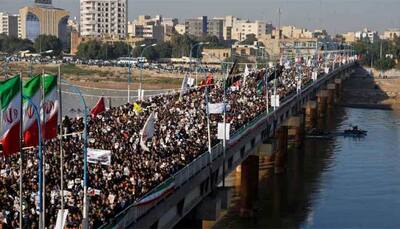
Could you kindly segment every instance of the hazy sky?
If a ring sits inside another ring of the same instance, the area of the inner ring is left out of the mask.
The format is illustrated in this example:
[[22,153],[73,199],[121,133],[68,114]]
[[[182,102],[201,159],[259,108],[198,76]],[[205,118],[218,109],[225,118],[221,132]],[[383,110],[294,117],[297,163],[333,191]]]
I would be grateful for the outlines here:
[[[400,27],[400,0],[129,0],[129,18],[130,20],[142,14],[147,14],[151,15],[160,14],[166,17],[176,17],[180,19],[205,15],[210,17],[228,15],[234,15],[246,19],[258,19],[277,24],[278,18],[277,9],[280,7],[282,12],[281,21],[283,25],[290,24],[313,29],[321,27],[327,29],[331,33],[338,33],[359,30],[364,27],[368,27],[375,30],[382,31],[386,28]],[[12,13],[16,13],[18,9],[26,5],[32,5],[34,0],[0,0],[0,11],[8,11]],[[72,16],[79,16],[79,0],[53,0],[53,5],[69,10]]]

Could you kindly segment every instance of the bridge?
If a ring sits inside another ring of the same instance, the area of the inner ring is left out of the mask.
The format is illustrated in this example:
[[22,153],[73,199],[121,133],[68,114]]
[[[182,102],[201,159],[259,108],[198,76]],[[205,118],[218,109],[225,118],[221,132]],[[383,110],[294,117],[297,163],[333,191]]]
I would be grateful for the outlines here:
[[258,188],[258,179],[253,179],[259,175],[259,157],[269,157],[274,165],[274,170],[277,174],[285,171],[288,145],[288,138],[293,139],[296,145],[301,145],[305,131],[316,127],[317,119],[323,119],[336,102],[341,99],[342,82],[350,76],[358,64],[354,62],[335,67],[328,73],[322,73],[312,82],[307,85],[303,85],[301,92],[287,97],[282,101],[279,107],[262,113],[233,134],[228,142],[225,153],[221,142],[214,146],[211,151],[203,154],[174,175],[158,187],[173,183],[174,189],[152,202],[144,205],[133,205],[122,212],[113,219],[111,224],[102,228],[172,228],[183,219],[199,222],[203,220],[217,220],[220,209],[227,209],[230,197],[228,190],[221,185],[225,179],[237,166],[241,165],[240,211],[243,216],[251,214],[252,209]]

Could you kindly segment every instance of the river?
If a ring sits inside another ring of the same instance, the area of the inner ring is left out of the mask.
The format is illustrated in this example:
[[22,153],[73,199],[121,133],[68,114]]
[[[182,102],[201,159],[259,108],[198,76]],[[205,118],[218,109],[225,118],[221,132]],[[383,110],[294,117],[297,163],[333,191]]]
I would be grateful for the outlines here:
[[245,219],[238,216],[238,205],[239,195],[237,191],[240,184],[240,173],[233,172],[226,182],[235,190],[230,209],[216,222],[206,222],[204,227],[217,228],[400,228],[400,148],[399,144],[400,130],[400,112],[396,111],[374,110],[345,108],[336,108],[326,120],[319,123],[327,130],[342,130],[348,128],[350,123],[368,131],[368,135],[361,139],[338,137],[331,140],[306,140],[304,150],[291,150],[289,154],[288,171],[283,175],[274,175],[268,167],[261,163],[260,170],[260,181],[256,206],[255,217]]

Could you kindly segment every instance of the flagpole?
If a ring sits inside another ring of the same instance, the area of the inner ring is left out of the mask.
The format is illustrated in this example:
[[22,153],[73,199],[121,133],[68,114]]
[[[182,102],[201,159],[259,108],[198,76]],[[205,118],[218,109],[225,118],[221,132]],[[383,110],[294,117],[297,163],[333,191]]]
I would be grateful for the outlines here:
[[[226,145],[226,106],[227,108],[226,99],[226,80],[227,76],[225,74],[223,87],[224,91],[223,98],[224,103],[224,107],[223,120],[224,125],[223,136],[224,134],[223,141],[223,159],[224,157],[223,166],[223,187],[225,187],[225,169]],[[229,70],[227,66],[227,75],[229,74]]]
[[[45,172],[46,168],[45,166],[43,170],[43,165],[45,165],[45,143],[46,137],[43,138],[43,142],[42,161],[41,165],[42,167],[42,207],[44,209],[46,209],[45,204],[45,197],[46,193],[45,188]],[[44,107],[46,102],[45,99],[44,77],[45,71],[44,73],[44,69],[42,69],[42,86],[43,106],[43,126],[44,126],[43,130],[43,134],[45,137],[46,127],[46,114],[45,107]],[[42,210],[42,228],[45,228],[45,212],[46,211]]]
[[210,164],[212,160],[211,156],[212,154],[211,141],[211,135],[210,118],[210,114],[208,104],[209,104],[208,99],[208,86],[206,86],[205,91],[206,108],[207,116],[207,121],[208,137],[208,147],[210,159]]
[[19,194],[20,194],[19,199],[20,214],[19,215],[19,225],[21,229],[23,228],[23,196],[22,192],[23,188],[23,154],[22,150],[23,146],[22,144],[23,138],[22,127],[23,129],[23,116],[22,118],[23,112],[23,108],[22,81],[22,72],[20,72],[20,119],[19,138],[20,158],[20,165]]
[[266,93],[266,105],[267,115],[269,112],[269,102],[268,95],[269,97],[268,84],[268,78],[267,69],[265,73],[265,77]]
[[64,171],[63,167],[64,163],[63,146],[63,125],[62,106],[62,98],[61,77],[61,65],[59,65],[58,68],[58,77],[59,81],[58,85],[59,89],[59,110],[60,130],[60,144],[59,148],[60,152],[60,169],[61,177],[60,181],[61,195],[61,219],[62,219],[65,217],[63,216],[64,212]]

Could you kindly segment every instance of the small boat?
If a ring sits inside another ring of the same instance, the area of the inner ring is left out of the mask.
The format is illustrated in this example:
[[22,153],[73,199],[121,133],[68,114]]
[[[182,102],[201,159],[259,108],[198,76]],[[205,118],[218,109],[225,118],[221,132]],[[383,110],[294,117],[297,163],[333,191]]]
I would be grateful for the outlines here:
[[344,130],[344,131],[342,135],[346,137],[365,137],[367,135],[367,131],[359,129],[358,126],[354,126],[349,129]]

